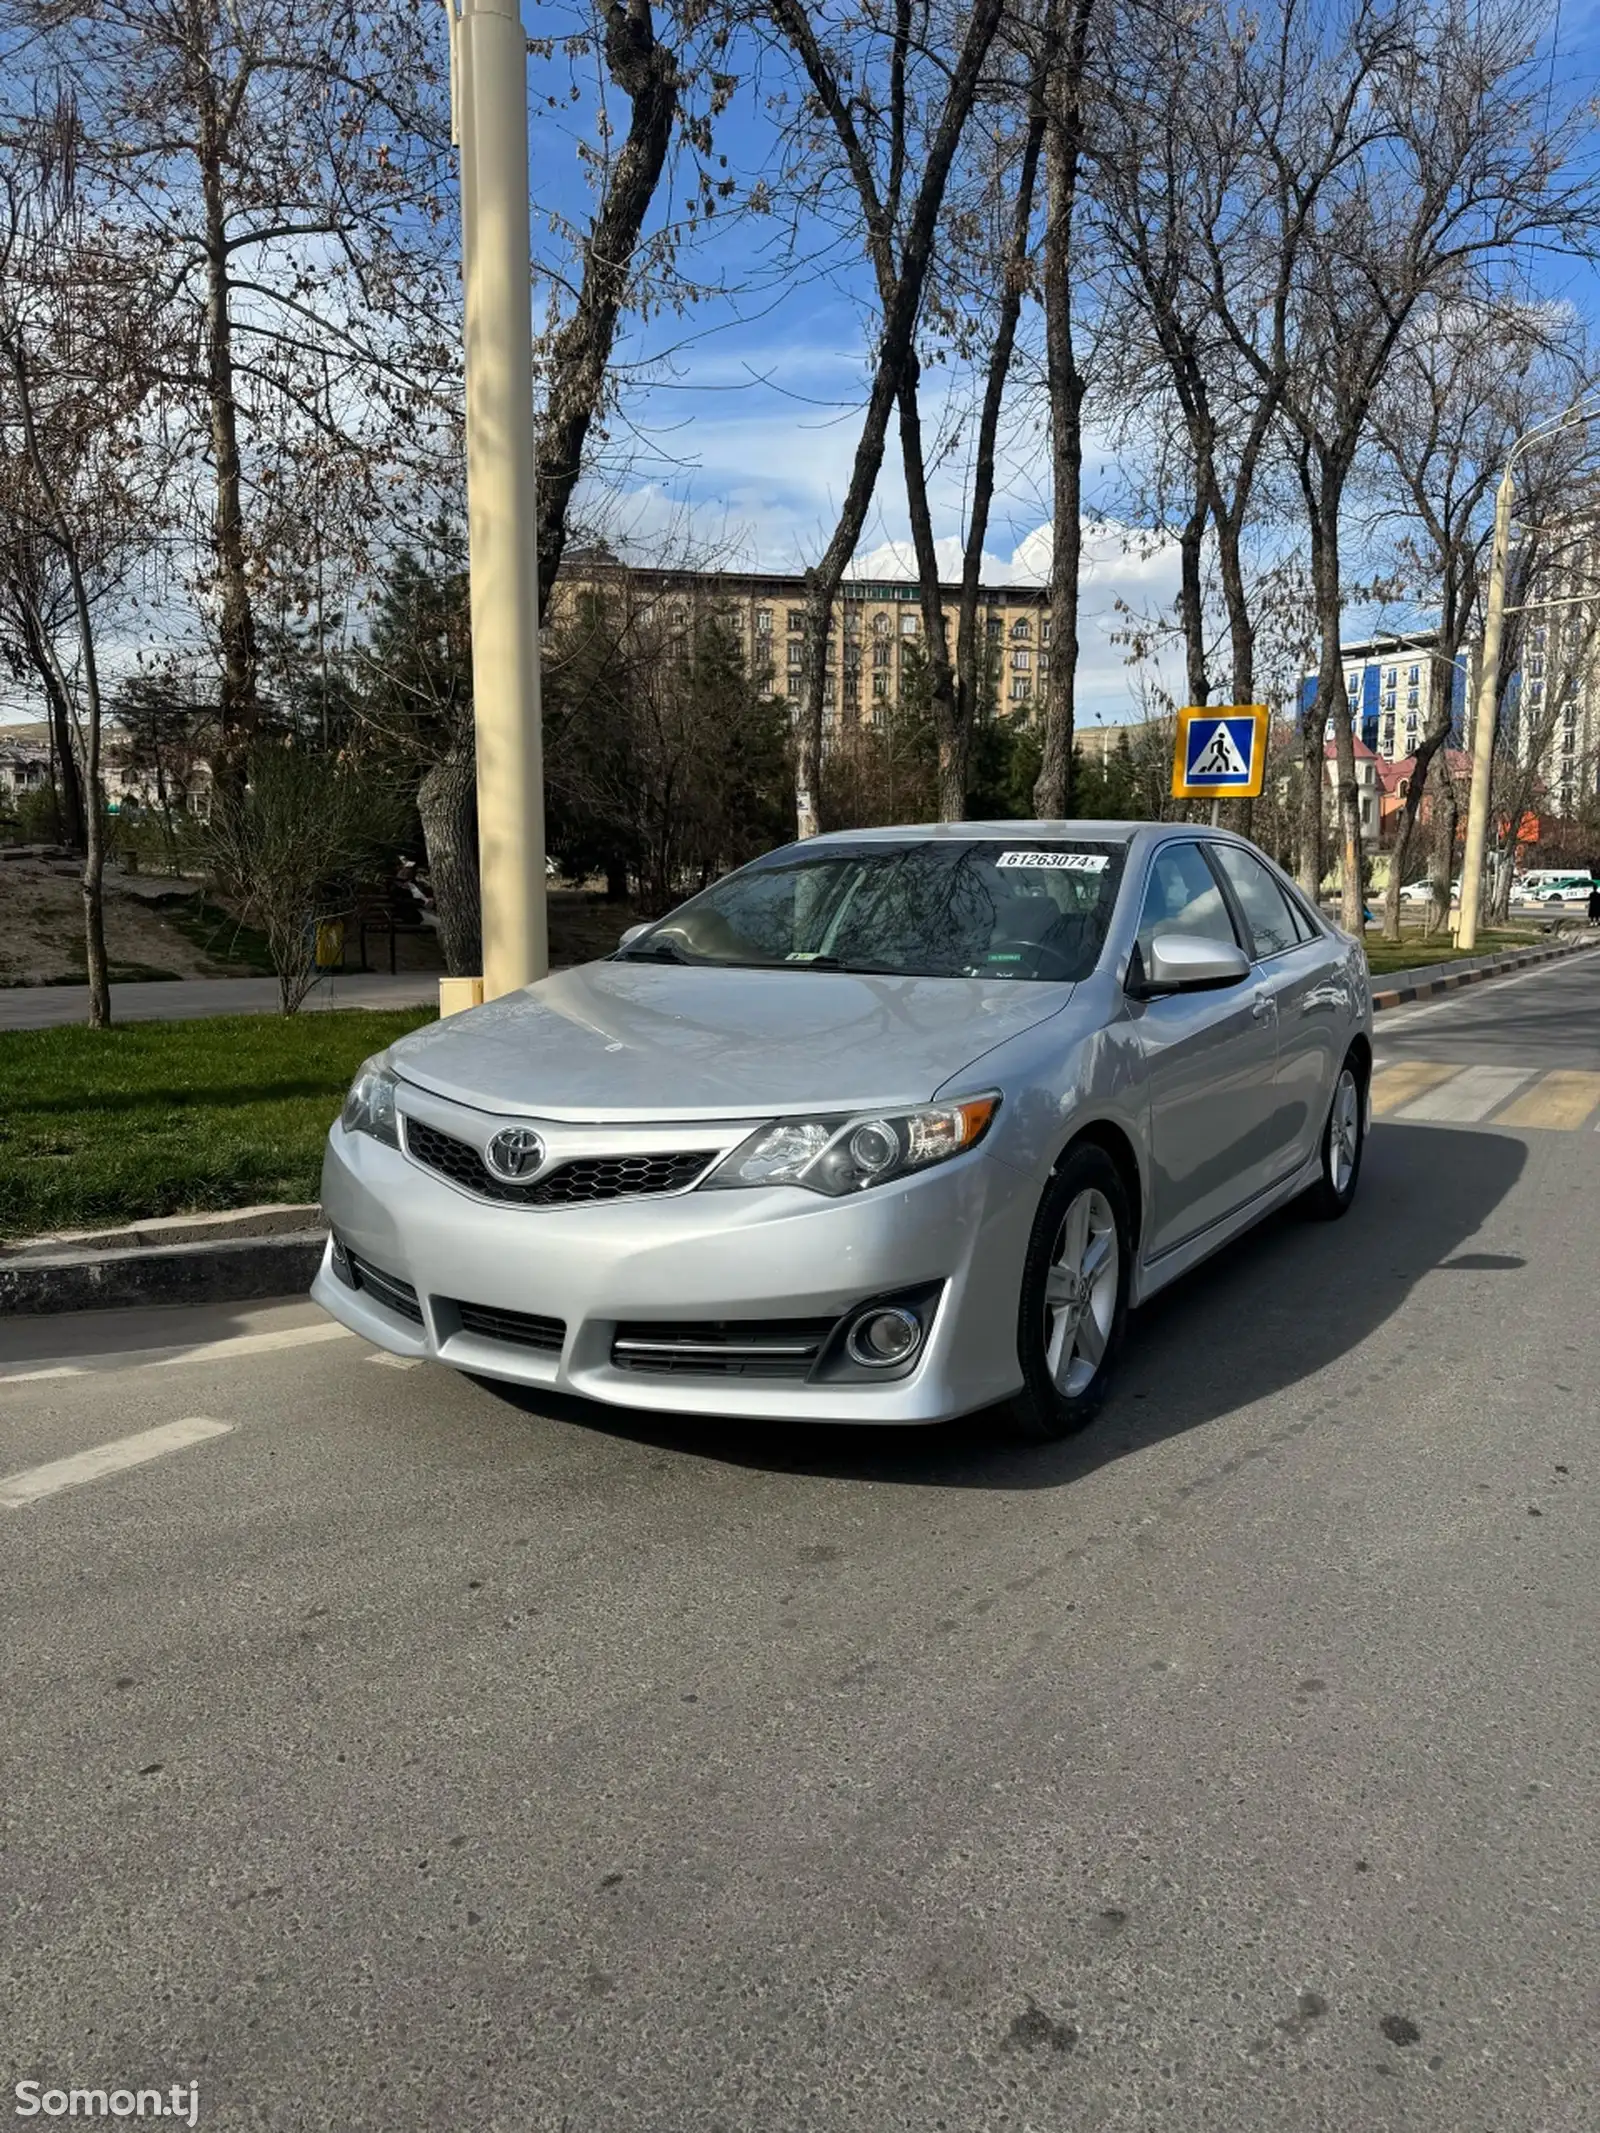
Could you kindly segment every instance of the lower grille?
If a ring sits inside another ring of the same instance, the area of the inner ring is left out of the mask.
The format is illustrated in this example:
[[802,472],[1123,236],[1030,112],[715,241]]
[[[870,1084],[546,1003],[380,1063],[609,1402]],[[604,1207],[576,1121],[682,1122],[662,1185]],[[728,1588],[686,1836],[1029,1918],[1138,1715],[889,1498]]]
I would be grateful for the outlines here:
[[412,1285],[377,1268],[335,1239],[335,1270],[354,1287],[367,1292],[380,1305],[418,1325],[423,1324],[423,1314],[416,1291]]
[[454,1305],[462,1331],[493,1340],[522,1346],[548,1353],[560,1354],[565,1338],[565,1322],[559,1319],[457,1301]]
[[554,1208],[681,1191],[693,1184],[720,1152],[716,1148],[604,1157],[579,1157],[556,1163],[538,1177],[525,1182],[499,1180],[488,1171],[476,1146],[409,1116],[405,1121],[405,1146],[412,1158],[477,1197],[505,1204],[536,1208]]
[[810,1374],[837,1321],[827,1318],[753,1321],[681,1322],[630,1322],[617,1325],[610,1357],[615,1368],[641,1373],[803,1379]]

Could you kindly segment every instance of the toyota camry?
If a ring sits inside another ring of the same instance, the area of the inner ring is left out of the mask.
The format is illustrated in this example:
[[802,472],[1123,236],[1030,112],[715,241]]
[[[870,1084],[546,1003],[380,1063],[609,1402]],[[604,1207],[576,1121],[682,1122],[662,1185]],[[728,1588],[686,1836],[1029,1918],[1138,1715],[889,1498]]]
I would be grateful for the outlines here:
[[1365,957],[1258,849],[1234,835],[1193,826],[1008,821],[848,832],[773,851],[623,939],[617,952],[411,1034],[361,1067],[328,1141],[321,1192],[332,1235],[312,1293],[336,1318],[390,1352],[632,1407],[774,1419],[921,1424],[1004,1405],[1024,1434],[1057,1437],[1084,1426],[1105,1396],[1130,1309],[1289,1200],[1337,1218],[1356,1194],[1368,1117],[1372,1017]]

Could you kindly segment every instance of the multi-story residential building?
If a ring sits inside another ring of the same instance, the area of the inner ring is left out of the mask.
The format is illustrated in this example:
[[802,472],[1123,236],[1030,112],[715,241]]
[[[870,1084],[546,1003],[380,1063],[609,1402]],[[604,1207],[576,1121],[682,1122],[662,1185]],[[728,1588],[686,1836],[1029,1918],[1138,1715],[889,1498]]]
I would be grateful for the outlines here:
[[[1564,606],[1576,582],[1572,569],[1541,572],[1529,590],[1529,605],[1519,625],[1519,654],[1499,712],[1500,738],[1524,766],[1537,757],[1536,776],[1545,806],[1567,816],[1600,787],[1600,634],[1595,625],[1595,606],[1586,601]],[[1470,751],[1479,646],[1463,652],[1451,669],[1440,660],[1432,632],[1377,637],[1343,646],[1345,680],[1355,739],[1373,753],[1385,791],[1401,793],[1419,742],[1429,729],[1440,689],[1449,688],[1452,744]],[[1309,710],[1316,696],[1315,675],[1302,678],[1302,712]]]
[[[1466,709],[1468,662],[1464,655],[1453,668],[1440,659],[1433,631],[1376,636],[1341,647],[1345,686],[1355,737],[1380,760],[1393,763],[1411,757],[1430,726],[1441,691],[1449,690],[1452,730],[1459,734]],[[1302,712],[1309,710],[1315,699],[1317,679],[1313,673],[1301,679]]]
[[1576,539],[1557,561],[1536,572],[1527,591],[1527,606],[1507,624],[1516,631],[1517,661],[1500,710],[1500,736],[1522,765],[1534,764],[1545,804],[1560,816],[1569,816],[1600,788],[1600,591],[1600,540]]
[[[584,592],[611,591],[674,632],[690,630],[696,615],[715,614],[735,632],[745,649],[751,675],[769,696],[794,699],[800,688],[806,585],[802,575],[730,571],[703,572],[625,565],[603,550],[569,553],[553,594],[554,621]],[[923,631],[920,589],[914,582],[855,577],[843,581],[826,642],[825,723],[830,729],[883,722],[897,701],[906,670],[922,661]],[[1042,587],[982,586],[980,612],[999,713],[1025,722],[1037,715],[1051,658],[1048,594]],[[953,652],[961,589],[941,586],[945,634]]]

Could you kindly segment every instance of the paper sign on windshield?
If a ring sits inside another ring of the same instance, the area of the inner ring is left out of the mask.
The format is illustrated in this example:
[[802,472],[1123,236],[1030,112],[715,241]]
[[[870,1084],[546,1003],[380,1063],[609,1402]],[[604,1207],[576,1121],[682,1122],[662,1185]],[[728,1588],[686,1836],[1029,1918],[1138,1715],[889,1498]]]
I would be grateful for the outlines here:
[[1109,863],[1108,855],[1054,850],[1013,850],[1000,853],[996,863],[1001,868],[1030,868],[1097,873],[1105,870]]

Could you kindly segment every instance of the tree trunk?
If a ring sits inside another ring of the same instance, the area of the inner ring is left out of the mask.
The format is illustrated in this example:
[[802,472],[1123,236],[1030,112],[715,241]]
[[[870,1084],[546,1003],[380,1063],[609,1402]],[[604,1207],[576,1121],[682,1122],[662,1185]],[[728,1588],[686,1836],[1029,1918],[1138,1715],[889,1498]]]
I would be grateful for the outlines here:
[[[826,635],[839,585],[860,538],[880,471],[890,414],[898,398],[914,338],[949,174],[1004,7],[1004,0],[977,0],[970,13],[909,223],[892,301],[886,305],[872,386],[838,523],[819,563],[808,571],[801,689],[796,738],[797,835],[805,839],[818,829],[826,667]],[[817,66],[815,40],[803,6],[774,6],[774,17],[810,66]],[[838,95],[837,85],[813,73],[819,96]]]
[[242,748],[257,723],[257,646],[245,548],[241,462],[232,342],[228,207],[223,174],[223,155],[215,106],[208,100],[202,115],[200,137],[207,285],[206,320],[209,410],[215,486],[213,532],[219,600],[218,629],[221,664],[219,704],[222,741],[219,766],[225,779],[240,777]]
[[1206,500],[1198,496],[1180,534],[1180,615],[1185,647],[1187,703],[1201,707],[1209,701],[1210,685],[1207,671],[1202,576],[1202,543],[1208,511]]
[[944,621],[939,568],[927,489],[919,404],[920,364],[914,346],[908,352],[900,390],[899,409],[903,469],[919,579],[931,717],[937,751],[937,807],[940,821],[964,819],[970,730],[960,717],[954,673]]
[[671,140],[678,103],[678,77],[672,53],[656,41],[649,0],[604,0],[606,70],[632,101],[628,134],[612,165],[594,224],[583,248],[583,266],[576,307],[555,338],[550,355],[548,396],[537,445],[536,489],[539,619],[543,624],[564,548],[571,497],[581,472],[584,444],[603,395],[619,317],[636,268],[641,230],[657,191]]
[[[1400,941],[1400,893],[1408,869],[1415,828],[1426,789],[1430,765],[1449,739],[1451,723],[1450,683],[1445,682],[1442,713],[1436,708],[1433,723],[1417,748],[1406,795],[1397,828],[1383,910],[1382,937],[1387,943]],[[1445,671],[1454,674],[1454,654]]]
[[454,975],[473,975],[481,969],[481,912],[478,855],[475,753],[470,732],[426,772],[418,788],[417,805],[427,852],[445,970]]
[[1430,871],[1433,893],[1430,914],[1442,926],[1448,923],[1461,809],[1460,792],[1446,752],[1439,759],[1439,792],[1435,811],[1434,840]]
[[1051,433],[1053,544],[1050,584],[1051,663],[1044,699],[1044,729],[1041,766],[1034,790],[1035,813],[1046,820],[1065,817],[1070,805],[1074,730],[1081,546],[1082,412],[1084,381],[1076,361],[1071,309],[1073,228],[1083,135],[1081,94],[1092,0],[1071,0],[1070,28],[1064,52],[1048,89],[1045,149],[1047,201],[1042,294],[1046,334],[1046,371]]
[[53,758],[56,774],[57,828],[59,840],[75,853],[87,852],[87,835],[82,781],[78,764],[71,705],[49,646],[45,642],[43,621],[30,597],[21,596],[18,607],[29,664],[45,690],[48,705]]
[[[111,1012],[103,918],[103,873],[105,853],[105,815],[100,777],[102,707],[92,615],[77,541],[41,447],[35,416],[30,369],[21,340],[11,340],[5,351],[12,374],[25,449],[33,474],[46,501],[54,534],[69,574],[86,709],[85,766],[86,829],[82,883],[90,1027],[109,1027]],[[56,671],[56,687],[65,698],[65,677]]]
[[1035,194],[1045,131],[1045,89],[1053,56],[1048,40],[1054,26],[1053,16],[1031,91],[1030,119],[1022,156],[996,331],[987,369],[973,465],[971,506],[964,548],[957,630],[956,717],[968,747],[982,707],[983,683],[982,672],[987,639],[979,613],[982,565],[995,485],[997,437],[1028,273]]
[[[1338,800],[1342,827],[1343,780],[1346,766],[1354,789],[1353,743],[1344,688],[1340,636],[1341,613],[1337,541],[1330,542],[1323,502],[1313,489],[1308,452],[1298,454],[1297,471],[1306,503],[1310,537],[1313,601],[1319,636],[1319,665],[1315,697],[1302,720],[1302,758],[1304,769],[1299,877],[1302,888],[1314,900],[1319,896],[1323,865],[1323,819],[1326,792],[1325,753],[1328,726],[1334,725]],[[1359,833],[1356,857],[1359,875]],[[1343,893],[1348,904],[1348,879]]]

